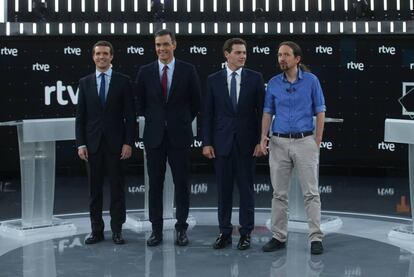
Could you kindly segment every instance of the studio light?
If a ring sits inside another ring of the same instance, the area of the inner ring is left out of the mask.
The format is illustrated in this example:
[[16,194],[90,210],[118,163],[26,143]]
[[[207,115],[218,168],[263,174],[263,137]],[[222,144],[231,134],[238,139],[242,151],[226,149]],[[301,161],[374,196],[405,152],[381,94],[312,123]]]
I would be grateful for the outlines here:
[[165,15],[165,7],[163,2],[162,4],[160,0],[154,0],[152,1],[151,2],[151,13],[154,20],[155,21],[160,22],[164,21]]
[[358,0],[352,4],[355,10],[356,16],[357,19],[369,17],[370,15],[370,10],[369,5],[367,0]]
[[34,0],[32,3],[32,10],[34,22],[47,22],[48,12],[47,2],[43,2],[40,0]]

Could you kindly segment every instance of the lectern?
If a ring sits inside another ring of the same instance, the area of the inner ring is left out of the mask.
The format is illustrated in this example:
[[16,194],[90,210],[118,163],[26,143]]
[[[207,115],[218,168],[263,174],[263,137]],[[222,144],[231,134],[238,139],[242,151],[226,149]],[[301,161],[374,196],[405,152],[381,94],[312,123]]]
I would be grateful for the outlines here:
[[55,181],[55,142],[65,140],[73,140],[75,136],[75,122],[74,118],[60,118],[58,119],[37,119],[13,121],[0,123],[0,126],[16,126],[17,128],[20,157],[21,187],[22,200],[21,209],[21,219],[3,222],[0,226],[0,230],[11,235],[24,236],[31,234],[38,234],[48,228],[46,233],[75,231],[76,229],[74,225],[62,220],[53,217]]
[[403,143],[408,144],[409,177],[409,184],[410,198],[412,221],[410,225],[403,225],[395,227],[388,235],[391,238],[406,240],[408,242],[414,242],[414,231],[413,227],[414,221],[413,213],[414,205],[413,200],[414,202],[414,120],[392,119],[385,119],[384,141],[389,142]]

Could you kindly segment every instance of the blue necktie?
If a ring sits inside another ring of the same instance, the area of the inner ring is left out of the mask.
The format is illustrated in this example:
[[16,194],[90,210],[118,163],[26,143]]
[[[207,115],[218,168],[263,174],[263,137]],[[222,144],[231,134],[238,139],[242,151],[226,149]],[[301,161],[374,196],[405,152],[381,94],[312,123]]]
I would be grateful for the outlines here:
[[103,107],[105,104],[105,96],[106,92],[105,87],[106,87],[105,78],[105,74],[103,73],[100,74],[101,79],[99,93],[99,97]]
[[231,101],[235,112],[236,110],[237,112],[237,85],[235,76],[238,74],[236,72],[232,72],[231,76],[232,75],[230,87],[230,95]]

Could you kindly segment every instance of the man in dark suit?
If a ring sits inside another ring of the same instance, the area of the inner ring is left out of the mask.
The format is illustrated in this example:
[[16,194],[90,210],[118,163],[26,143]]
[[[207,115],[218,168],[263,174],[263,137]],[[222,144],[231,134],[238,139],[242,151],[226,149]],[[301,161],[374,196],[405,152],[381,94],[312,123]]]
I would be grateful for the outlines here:
[[93,244],[104,240],[104,222],[102,218],[103,192],[103,186],[105,171],[109,176],[111,196],[110,207],[112,237],[115,244],[125,244],[121,231],[126,217],[123,166],[126,160],[131,156],[132,146],[134,142],[135,124],[136,119],[133,102],[132,87],[130,78],[120,73],[113,71],[111,67],[111,62],[113,58],[113,46],[108,41],[99,41],[93,46],[92,53],[96,68],[95,72],[80,79],[76,119],[76,141],[79,157],[87,163],[90,191],[90,213],[92,232],[85,242],[87,244]]
[[237,246],[241,251],[250,248],[250,234],[254,227],[254,194],[253,181],[255,162],[255,158],[262,155],[260,147],[260,125],[262,114],[264,94],[265,94],[263,78],[260,73],[244,68],[246,57],[246,42],[239,38],[231,38],[224,43],[223,50],[227,63],[225,68],[209,76],[207,81],[208,89],[204,101],[202,128],[203,148],[203,155],[214,160],[218,192],[218,217],[220,233],[212,248],[219,249],[224,248],[231,243],[232,226],[231,222],[233,183],[237,181],[240,197],[240,209],[239,213],[240,233],[241,237]]
[[191,124],[199,110],[200,94],[200,88],[199,79],[194,66],[174,58],[174,51],[176,47],[175,35],[168,30],[160,30],[155,35],[155,49],[159,60],[141,67],[137,75],[137,89],[139,109],[140,114],[145,115],[144,143],[147,155],[147,161],[149,181],[149,219],[152,224],[152,233],[147,242],[147,246],[156,246],[162,242],[163,218],[163,189],[167,158],[171,168],[175,191],[176,217],[177,221],[175,225],[176,233],[176,244],[180,246],[188,245],[188,238],[186,232],[188,225],[186,221],[188,217],[189,205],[188,177],[190,158],[190,149],[193,139]]

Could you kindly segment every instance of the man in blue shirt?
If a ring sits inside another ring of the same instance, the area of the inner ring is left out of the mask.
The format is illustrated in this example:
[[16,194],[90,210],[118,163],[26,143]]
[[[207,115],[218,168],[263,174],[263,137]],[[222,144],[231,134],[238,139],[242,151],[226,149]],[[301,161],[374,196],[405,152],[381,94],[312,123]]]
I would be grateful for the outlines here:
[[[323,234],[320,228],[321,214],[321,206],[318,183],[319,146],[323,135],[325,112],[326,108],[323,93],[318,78],[307,70],[301,62],[303,56],[301,48],[295,42],[287,41],[280,44],[278,50],[278,62],[283,73],[277,75],[268,82],[263,113],[262,124],[261,147],[263,152],[267,153],[268,142],[270,151],[269,158],[270,172],[273,189],[272,210],[272,224],[271,229],[273,236],[271,240],[263,246],[263,251],[270,252],[285,248],[287,237],[288,207],[288,195],[292,169],[296,167],[304,198],[309,227],[309,239],[311,243],[311,254],[322,254],[323,250],[322,242]],[[275,116],[272,126],[272,138],[267,137],[273,116]],[[315,138],[312,134],[315,128],[313,121],[313,115],[316,115],[316,123]]]

